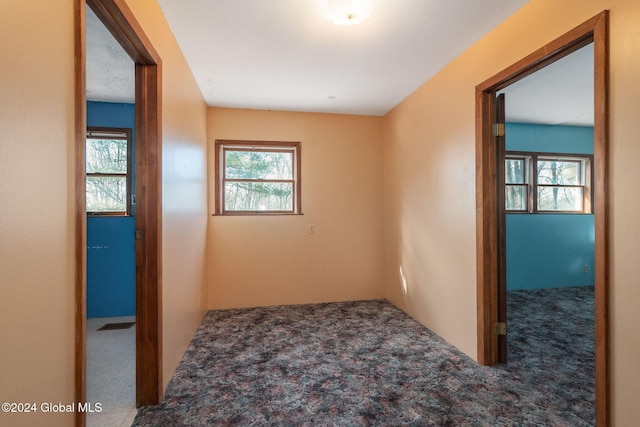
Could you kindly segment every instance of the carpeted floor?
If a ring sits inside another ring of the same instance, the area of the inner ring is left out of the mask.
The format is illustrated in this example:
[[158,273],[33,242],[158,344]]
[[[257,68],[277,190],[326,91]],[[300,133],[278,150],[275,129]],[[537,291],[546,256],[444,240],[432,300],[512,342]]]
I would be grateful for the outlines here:
[[134,426],[203,426],[207,425],[270,426],[588,426],[595,425],[593,340],[593,288],[567,288],[562,290],[526,292],[511,292],[509,296],[509,364],[496,367],[482,367],[386,301],[372,301],[277,307],[208,312],[169,385],[162,405],[140,409]]

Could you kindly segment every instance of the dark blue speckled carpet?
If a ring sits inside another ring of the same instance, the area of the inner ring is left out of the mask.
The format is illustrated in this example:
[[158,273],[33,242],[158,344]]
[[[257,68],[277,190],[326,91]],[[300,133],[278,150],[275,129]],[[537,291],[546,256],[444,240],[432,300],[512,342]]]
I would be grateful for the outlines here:
[[595,424],[595,412],[593,288],[587,288],[509,292],[509,364],[496,367],[482,367],[386,301],[372,301],[214,311],[207,314],[169,385],[161,405],[140,409],[134,426],[460,426],[591,426]]

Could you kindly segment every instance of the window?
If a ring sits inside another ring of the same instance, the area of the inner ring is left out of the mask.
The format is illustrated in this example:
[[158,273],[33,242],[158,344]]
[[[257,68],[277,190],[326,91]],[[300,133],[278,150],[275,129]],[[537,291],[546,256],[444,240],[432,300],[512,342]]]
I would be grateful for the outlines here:
[[510,152],[505,155],[505,207],[507,212],[526,212],[533,213],[544,212],[591,213],[591,156],[582,156],[559,154],[529,153],[520,153]]
[[301,188],[300,175],[301,144],[297,142],[219,141],[215,144],[216,154],[216,214],[221,215],[290,214],[301,214]]
[[105,128],[88,128],[86,140],[86,210],[89,215],[129,215],[131,210],[131,201],[129,196],[131,192],[131,129]]
[[517,211],[524,212],[528,211],[529,185],[529,173],[528,169],[530,164],[530,157],[522,156],[523,157],[507,156],[505,163],[505,205],[507,211]]

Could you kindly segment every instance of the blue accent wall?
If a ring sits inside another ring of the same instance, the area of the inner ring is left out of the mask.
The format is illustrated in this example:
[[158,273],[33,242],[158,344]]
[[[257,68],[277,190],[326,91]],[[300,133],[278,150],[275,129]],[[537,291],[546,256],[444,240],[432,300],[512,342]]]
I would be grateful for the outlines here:
[[90,217],[87,221],[87,318],[99,317],[130,316],[135,315],[135,242],[133,237],[135,226],[135,217],[114,218]]
[[[594,286],[594,226],[593,215],[567,214],[507,214],[506,222],[507,280],[507,290],[517,290],[564,287],[573,286]],[[540,125],[519,123],[506,123],[506,151],[515,151],[580,154],[593,154],[593,127]],[[588,265],[588,273],[583,270]]]
[[[130,316],[135,314],[135,216],[126,217],[87,217],[87,318],[99,317]],[[134,104],[91,102],[87,102],[87,126],[131,128],[133,133],[133,143],[135,147],[135,108]],[[135,214],[135,206],[132,206],[132,214]],[[132,159],[132,168],[136,160]],[[132,183],[133,190],[136,184]]]
[[[594,286],[593,268],[594,264],[594,234],[593,215],[519,214],[509,214],[507,218],[507,290],[516,290],[566,287],[571,286]],[[589,273],[584,272],[584,265],[589,265]]]
[[548,125],[521,123],[506,123],[506,151],[521,151],[555,153],[586,154],[593,154],[593,142],[594,134],[593,127]]

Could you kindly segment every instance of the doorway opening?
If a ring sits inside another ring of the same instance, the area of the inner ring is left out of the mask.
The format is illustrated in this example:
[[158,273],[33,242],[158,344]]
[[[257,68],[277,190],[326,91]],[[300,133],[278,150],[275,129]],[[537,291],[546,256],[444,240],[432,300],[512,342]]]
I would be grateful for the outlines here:
[[[136,333],[136,406],[157,404],[161,398],[162,388],[161,274],[162,270],[161,215],[161,60],[125,2],[116,0],[81,0],[75,0],[76,96],[76,120],[75,129],[76,151],[76,214],[75,219],[76,245],[76,310],[75,393],[77,402],[86,402],[86,328],[87,306],[86,275],[87,271],[86,198],[86,135],[87,117],[86,94],[86,6],[91,9],[135,63],[135,183],[136,205],[135,229]],[[86,423],[85,413],[76,412],[76,424],[82,426]]]
[[594,50],[594,104],[593,195],[592,206],[594,217],[595,241],[594,254],[596,413],[597,425],[608,426],[609,414],[608,366],[608,314],[607,251],[608,234],[607,225],[607,178],[608,112],[608,12],[604,11],[477,86],[476,91],[476,136],[477,254],[478,342],[478,360],[480,364],[491,365],[506,362],[506,340],[503,334],[506,321],[505,238],[505,219],[502,213],[504,202],[504,190],[500,184],[504,179],[504,164],[501,160],[499,138],[504,138],[498,121],[500,113],[497,108],[497,92],[542,68],[592,43]]
[[135,111],[134,63],[88,6],[86,12],[86,63],[87,133],[86,155],[87,189],[87,256],[86,287],[87,309],[86,340],[86,399],[90,404],[101,403],[101,411],[87,411],[86,425],[104,425],[107,420],[117,424],[131,423],[136,414],[135,403],[135,242],[135,187],[134,183]]

